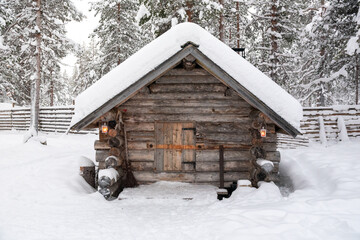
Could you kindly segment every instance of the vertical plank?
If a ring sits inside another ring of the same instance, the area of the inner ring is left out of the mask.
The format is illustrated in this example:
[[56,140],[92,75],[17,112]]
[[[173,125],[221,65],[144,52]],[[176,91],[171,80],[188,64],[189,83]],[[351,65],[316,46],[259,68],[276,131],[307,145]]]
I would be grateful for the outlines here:
[[[164,143],[165,144],[173,144],[173,132],[172,127],[173,129],[172,123],[164,123],[163,133]],[[164,171],[171,171],[173,167],[173,150],[171,149],[164,149]]]
[[[155,153],[155,165],[156,171],[163,171],[164,169],[164,149],[160,149],[156,148]],[[155,145],[160,145],[164,144],[164,124],[162,123],[156,123],[155,126]]]
[[220,188],[224,188],[224,149],[223,145],[220,145],[219,148],[219,170],[220,184]]
[[[190,130],[183,130],[182,133],[182,145],[190,145],[195,146],[195,138],[194,131]],[[185,162],[195,162],[195,150],[193,149],[184,149],[183,152],[182,157],[182,161]],[[194,123],[183,123],[182,127],[185,128],[194,128]]]
[[[179,171],[181,170],[182,160],[182,150],[180,149],[173,149],[172,168],[173,171]],[[182,123],[173,123],[173,130],[172,128],[173,134],[173,145],[181,145],[182,143]]]

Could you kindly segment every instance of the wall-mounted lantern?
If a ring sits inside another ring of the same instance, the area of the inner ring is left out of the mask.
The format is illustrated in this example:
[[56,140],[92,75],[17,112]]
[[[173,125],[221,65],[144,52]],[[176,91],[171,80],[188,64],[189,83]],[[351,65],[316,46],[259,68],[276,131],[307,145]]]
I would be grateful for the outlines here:
[[108,123],[104,122],[101,127],[101,131],[103,134],[107,134],[109,129],[107,124]]
[[263,126],[260,130],[260,134],[262,138],[265,138],[266,136],[266,130]]

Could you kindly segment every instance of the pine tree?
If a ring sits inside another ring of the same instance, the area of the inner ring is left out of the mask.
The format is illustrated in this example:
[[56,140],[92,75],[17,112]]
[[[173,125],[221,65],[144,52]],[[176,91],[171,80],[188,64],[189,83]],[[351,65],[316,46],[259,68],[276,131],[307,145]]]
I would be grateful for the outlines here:
[[14,17],[12,22],[9,23],[3,35],[4,42],[8,47],[9,58],[8,63],[11,67],[11,78],[7,79],[14,87],[10,93],[17,102],[28,105],[31,101],[32,109],[32,117],[29,137],[37,135],[38,117],[40,97],[41,82],[44,86],[51,81],[53,75],[57,74],[60,58],[64,57],[71,44],[66,38],[64,24],[72,20],[80,20],[82,16],[78,13],[70,0],[66,0],[62,1],[58,0],[51,1],[47,0],[30,0],[24,1],[14,0],[11,5]]
[[198,1],[192,0],[179,0],[175,1],[167,0],[140,0],[141,5],[137,17],[140,25],[143,29],[150,30],[156,37],[170,29],[172,25],[183,22],[194,22],[201,26],[213,34],[218,36],[219,32],[219,18],[222,7],[217,0],[202,0]]
[[102,68],[101,66],[102,62],[100,58],[100,54],[95,42],[93,38],[88,46],[84,45],[78,50],[76,54],[77,60],[72,79],[72,89],[71,93],[73,97],[75,97],[94,83],[102,76]]
[[108,72],[130,56],[146,43],[147,41],[146,35],[143,35],[135,21],[136,11],[138,6],[136,0],[110,0],[108,1],[98,1],[92,4],[91,9],[96,12],[95,14],[100,16],[100,23],[94,31],[93,37],[99,39],[99,45],[101,54],[102,72],[104,74]]
[[356,98],[355,95],[356,84],[354,80],[356,78],[357,54],[350,55],[346,54],[347,44],[352,36],[356,35],[358,28],[356,21],[356,16],[359,10],[358,1],[356,0],[345,1],[341,0],[327,3],[323,0],[321,0],[321,4],[317,6],[318,11],[314,16],[311,23],[308,25],[304,40],[304,44],[309,49],[304,53],[303,60],[305,61],[304,68],[300,84],[301,88],[302,101],[308,105],[315,104],[323,106],[335,104],[354,103]]

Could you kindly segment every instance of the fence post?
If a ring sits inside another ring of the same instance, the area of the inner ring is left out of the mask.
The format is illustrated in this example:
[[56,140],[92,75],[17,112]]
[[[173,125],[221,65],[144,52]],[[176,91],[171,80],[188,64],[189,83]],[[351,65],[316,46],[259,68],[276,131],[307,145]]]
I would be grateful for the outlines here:
[[10,127],[12,131],[13,129],[13,115],[12,112],[13,114],[13,109],[10,109]]

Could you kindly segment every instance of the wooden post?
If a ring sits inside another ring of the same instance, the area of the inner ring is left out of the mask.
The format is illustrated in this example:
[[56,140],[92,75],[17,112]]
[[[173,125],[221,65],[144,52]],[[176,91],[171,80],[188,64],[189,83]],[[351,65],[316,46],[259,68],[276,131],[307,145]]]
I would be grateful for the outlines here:
[[224,7],[225,8],[224,4],[224,0],[219,0],[220,5],[223,7],[221,10],[220,14],[219,23],[219,37],[222,42],[225,42],[225,33],[224,20],[225,22],[224,15],[224,10],[225,12]]
[[225,146],[221,145],[219,147],[219,167],[220,183],[220,188],[224,188],[224,147]]
[[[236,2],[236,13],[237,11],[236,19],[237,17],[236,28],[237,29],[236,32],[237,44],[237,48],[240,48],[240,19],[239,6],[239,2]],[[239,53],[240,55],[240,52]]]

